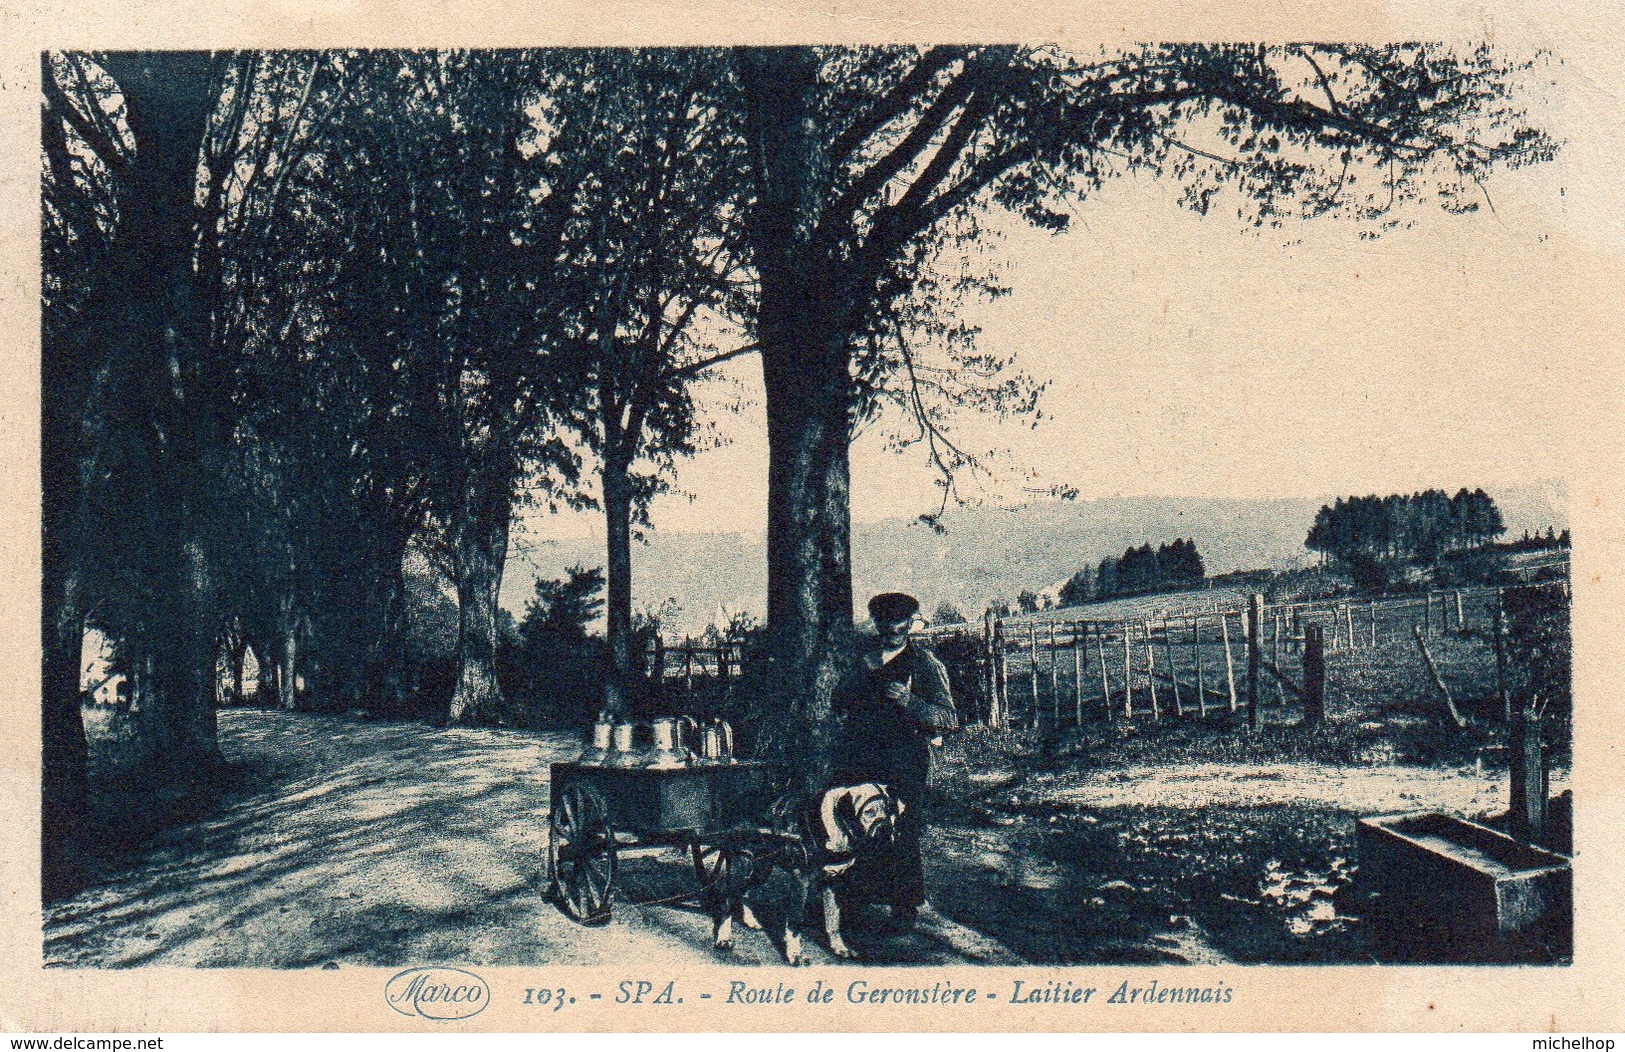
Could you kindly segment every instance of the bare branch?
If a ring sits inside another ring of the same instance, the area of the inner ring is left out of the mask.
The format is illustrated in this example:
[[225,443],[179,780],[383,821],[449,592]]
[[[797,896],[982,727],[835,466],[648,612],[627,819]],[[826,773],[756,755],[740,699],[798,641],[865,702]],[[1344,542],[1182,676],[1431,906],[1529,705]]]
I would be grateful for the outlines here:
[[906,75],[864,113],[853,120],[831,145],[829,155],[832,163],[839,164],[888,124],[907,112],[927,90],[935,79],[953,63],[965,55],[961,49],[938,46],[928,49]]
[[87,118],[61,88],[54,76],[43,76],[43,87],[54,111],[84,140],[111,171],[119,172],[126,168],[129,160],[127,153],[107,128],[104,119],[100,119],[100,108],[88,79],[74,57],[70,56],[68,61],[76,73],[81,92],[86,93],[86,105],[98,116]]
[[677,379],[694,376],[724,362],[761,351],[761,345],[755,342],[671,369],[663,374],[666,378]]

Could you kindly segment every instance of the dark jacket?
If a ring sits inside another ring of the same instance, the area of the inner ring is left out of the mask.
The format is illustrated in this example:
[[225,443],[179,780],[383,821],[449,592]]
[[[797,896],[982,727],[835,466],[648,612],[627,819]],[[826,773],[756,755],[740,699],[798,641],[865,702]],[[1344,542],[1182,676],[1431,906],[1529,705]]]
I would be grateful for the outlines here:
[[[959,725],[946,668],[929,650],[912,640],[888,662],[882,663],[883,654],[877,639],[864,636],[856,661],[843,690],[844,716],[864,716],[871,706],[902,710],[906,727],[934,736],[944,731],[957,729]],[[886,685],[897,682],[906,683],[911,688],[903,705],[885,697]]]
[[[867,637],[837,697],[842,743],[837,763],[837,786],[873,782],[885,785],[904,805],[893,847],[854,871],[853,888],[861,899],[915,907],[925,900],[919,840],[924,827],[932,739],[959,726],[945,667],[933,654],[913,642],[884,664],[877,640]],[[907,683],[910,691],[901,702],[885,696],[889,683]]]

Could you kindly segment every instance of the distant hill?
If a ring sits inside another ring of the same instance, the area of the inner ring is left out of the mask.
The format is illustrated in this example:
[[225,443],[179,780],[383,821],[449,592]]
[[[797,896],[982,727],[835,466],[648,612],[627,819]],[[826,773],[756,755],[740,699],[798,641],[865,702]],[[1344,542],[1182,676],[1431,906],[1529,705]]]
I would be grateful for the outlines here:
[[[1211,575],[1243,569],[1301,567],[1311,560],[1302,542],[1318,508],[1331,498],[1236,500],[1201,498],[1122,497],[1032,504],[1018,509],[965,508],[948,513],[941,535],[910,519],[895,519],[853,527],[854,584],[858,602],[878,590],[902,590],[920,596],[928,613],[947,600],[970,615],[1026,589],[1050,593],[1080,568],[1130,546],[1193,537]],[[765,611],[765,544],[763,538],[730,533],[655,533],[647,546],[634,547],[634,594],[638,606],[657,606],[669,596],[681,605],[681,631],[697,631],[725,611]],[[524,558],[512,558],[504,585],[502,605],[518,613],[528,598],[535,575],[560,576],[569,564],[603,565],[603,542],[586,538],[547,544]],[[1559,484],[1492,490],[1512,538],[1529,529],[1567,528],[1566,495]]]

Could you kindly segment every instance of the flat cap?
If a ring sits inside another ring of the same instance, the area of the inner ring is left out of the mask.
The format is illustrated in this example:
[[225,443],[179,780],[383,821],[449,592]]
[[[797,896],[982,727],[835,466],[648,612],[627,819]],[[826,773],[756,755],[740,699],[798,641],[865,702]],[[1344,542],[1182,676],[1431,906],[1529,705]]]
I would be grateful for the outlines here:
[[878,624],[895,624],[908,620],[920,611],[920,602],[912,596],[898,592],[888,592],[875,595],[868,603],[868,608],[871,618]]

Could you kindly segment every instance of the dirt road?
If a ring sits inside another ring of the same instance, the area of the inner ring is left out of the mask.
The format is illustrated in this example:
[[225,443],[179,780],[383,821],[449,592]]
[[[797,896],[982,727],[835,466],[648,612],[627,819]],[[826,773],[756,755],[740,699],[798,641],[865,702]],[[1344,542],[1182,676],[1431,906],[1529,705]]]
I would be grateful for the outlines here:
[[[178,827],[107,865],[99,881],[46,914],[45,960],[56,966],[204,966],[317,967],[327,964],[399,965],[408,963],[577,964],[714,961],[708,919],[692,906],[617,906],[612,924],[589,929],[572,923],[541,896],[546,848],[547,764],[577,752],[575,736],[485,729],[433,729],[419,724],[354,722],[332,716],[228,709],[220,714],[221,751],[246,788],[207,818]],[[884,944],[884,957],[926,963],[1015,962],[1003,946],[933,914],[912,937]],[[627,901],[659,898],[693,886],[687,860],[672,854],[625,864],[620,880]],[[776,948],[762,934],[745,933],[730,960],[739,963],[783,963]],[[833,961],[813,946],[814,962]]]

